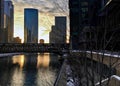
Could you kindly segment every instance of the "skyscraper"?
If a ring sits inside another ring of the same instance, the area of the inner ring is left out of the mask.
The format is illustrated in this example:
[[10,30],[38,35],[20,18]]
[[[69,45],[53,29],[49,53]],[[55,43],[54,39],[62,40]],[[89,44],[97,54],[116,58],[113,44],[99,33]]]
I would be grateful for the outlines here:
[[24,9],[24,42],[27,43],[38,43],[38,10],[36,9],[31,8],[28,8]]
[[[93,11],[94,11],[92,7],[93,2],[97,0],[69,0],[70,17],[70,43],[72,47],[72,49],[86,49],[90,40],[89,37],[90,39],[90,34],[92,33],[93,25],[94,23],[95,25],[95,21],[93,19],[92,21]],[[93,38],[94,40],[94,37]]]
[[51,32],[49,34],[49,43],[57,43],[57,38],[58,34],[57,33],[56,35],[57,31],[54,25],[52,25],[51,30]]
[[50,39],[50,43],[53,43],[62,44],[66,43],[66,28],[67,30],[66,22],[67,24],[66,20],[66,16],[56,16],[55,19],[55,26],[54,24],[51,28],[50,37],[49,35]]
[[4,33],[3,31],[4,35],[4,40],[2,40],[6,43],[12,43],[13,41],[13,37],[14,23],[14,7],[12,3],[12,1],[4,1]]
[[77,49],[78,47],[79,33],[80,29],[79,31],[80,27],[80,10],[79,12],[80,8],[80,0],[69,0],[69,4],[70,14],[70,43],[73,49]]
[[3,31],[4,29],[3,30],[4,22],[4,18],[3,20],[4,14],[4,0],[0,0],[0,43],[4,42],[3,41]]
[[67,25],[67,20],[66,16],[56,16],[55,19],[55,30],[56,28],[58,33],[56,34],[59,35],[58,40],[57,38],[58,42],[59,43],[66,43],[66,31],[67,27],[66,23]]

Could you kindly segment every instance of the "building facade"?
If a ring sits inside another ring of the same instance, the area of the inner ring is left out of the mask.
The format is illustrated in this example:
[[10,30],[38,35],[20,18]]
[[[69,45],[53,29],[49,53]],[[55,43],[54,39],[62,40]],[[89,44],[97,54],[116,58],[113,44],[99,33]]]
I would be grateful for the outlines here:
[[[57,31],[54,25],[52,25],[51,30],[49,34],[49,43],[56,43],[57,39],[56,41],[58,35],[56,33]],[[56,35],[57,35],[57,36],[56,37]]]
[[101,49],[113,51],[113,50],[115,51],[119,51],[120,49],[120,10],[119,10],[120,8],[119,3],[120,5],[120,1],[118,0],[101,0],[101,9],[98,14],[99,21],[97,22],[98,24],[97,28],[98,32],[98,36],[97,39],[99,39],[97,45],[98,43],[98,49],[101,50]]
[[38,43],[38,10],[36,9],[31,8],[28,8],[24,9],[24,42],[27,43]]
[[50,34],[50,43],[53,43],[62,44],[66,43],[66,28],[67,30],[66,21],[67,23],[66,18],[65,16],[56,16],[55,19],[55,26],[52,26]]
[[[69,4],[70,14],[70,44],[72,49],[79,49],[79,42],[80,36],[82,33],[82,17],[81,16],[85,16],[85,14],[83,15],[81,12],[81,0],[69,0]],[[87,4],[84,4],[88,6],[88,2],[84,2]],[[88,10],[88,8],[85,9]]]
[[14,7],[12,3],[12,1],[4,1],[4,33],[3,31],[4,35],[4,43],[12,43],[13,41],[14,25]]
[[3,37],[3,32],[4,28],[3,30],[4,24],[4,18],[3,20],[4,16],[4,0],[0,0],[0,43],[3,43],[4,35]]
[[[90,44],[91,46],[93,46],[96,39],[93,33],[94,33],[94,31],[96,24],[96,16],[93,14],[95,14],[95,10],[99,9],[94,7],[96,6],[95,5],[94,2],[98,1],[96,0],[69,0],[70,17],[70,44],[72,49],[88,49]],[[88,43],[92,42],[91,44]]]
[[67,22],[67,17],[65,16],[56,16],[55,19],[55,26],[56,32],[57,36],[56,34],[57,38],[57,42],[60,43],[66,43],[66,36]]

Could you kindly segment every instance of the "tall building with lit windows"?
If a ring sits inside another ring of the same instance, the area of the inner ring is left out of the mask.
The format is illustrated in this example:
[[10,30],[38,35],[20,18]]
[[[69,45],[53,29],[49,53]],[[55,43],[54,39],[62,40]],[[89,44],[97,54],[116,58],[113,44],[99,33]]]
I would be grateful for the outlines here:
[[31,8],[28,8],[24,9],[24,42],[27,43],[38,43],[38,10],[36,9]]
[[0,0],[0,43],[4,42],[3,41],[3,31],[4,29],[3,30],[4,22],[4,18],[3,20],[4,16],[4,0]]

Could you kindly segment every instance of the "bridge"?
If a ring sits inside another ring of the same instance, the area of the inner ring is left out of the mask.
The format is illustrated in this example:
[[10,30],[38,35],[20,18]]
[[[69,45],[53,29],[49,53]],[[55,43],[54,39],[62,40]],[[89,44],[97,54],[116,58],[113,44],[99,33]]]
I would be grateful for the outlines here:
[[[26,43],[21,44],[7,43],[9,44],[4,43],[6,44],[0,44],[0,53],[5,53],[20,52],[26,52],[30,53],[28,52],[33,53],[40,52],[40,53],[44,52],[55,53],[61,55],[62,55],[67,52],[70,52],[70,54],[76,57],[83,57],[84,60],[84,57],[88,57],[86,58],[90,59],[88,62],[89,65],[92,61],[92,59],[94,63],[93,65],[95,66],[96,65],[96,67],[95,69],[94,67],[94,71],[97,71],[98,74],[101,75],[101,71],[100,69],[101,69],[105,70],[102,72],[105,72],[105,75],[110,75],[108,74],[110,70],[112,75],[112,73],[115,74],[117,75],[115,76],[120,76],[120,56],[118,51],[118,53],[114,52],[110,52],[106,51],[104,52],[100,51],[102,52],[98,51],[83,51],[77,50],[79,51],[75,50],[69,50],[69,44],[41,44],[35,43],[37,44],[31,43],[24,44]],[[77,62],[74,62],[74,60],[72,60],[72,62],[77,63],[80,59],[81,60],[83,59],[81,58],[77,60],[75,60]],[[98,70],[98,66],[100,66],[100,68],[98,72]],[[76,59],[74,58],[73,57],[69,59]],[[117,81],[120,82],[120,80]],[[81,61],[83,62],[85,61]],[[77,65],[79,65],[78,63]],[[97,64],[98,64],[97,66],[96,63]]]
[[53,53],[62,54],[69,49],[69,44],[45,44],[31,43],[22,43],[24,44],[18,43],[4,43],[6,44],[2,43],[4,44],[0,44],[0,53],[5,53],[20,52],[28,52],[32,53],[37,52],[48,52]]

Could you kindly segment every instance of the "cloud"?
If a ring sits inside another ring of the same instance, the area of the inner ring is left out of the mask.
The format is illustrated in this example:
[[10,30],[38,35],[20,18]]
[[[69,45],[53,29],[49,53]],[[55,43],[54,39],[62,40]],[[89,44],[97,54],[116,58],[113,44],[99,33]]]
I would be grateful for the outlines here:
[[68,2],[67,4],[68,0],[12,0],[14,3],[14,5],[25,7],[33,7],[39,10],[39,12],[48,12],[57,13],[55,12],[59,13],[57,12],[62,12],[65,11],[63,12],[68,13],[68,4],[67,6]]
[[[44,38],[44,35],[46,37],[45,39],[46,39],[46,41],[48,42],[49,40],[47,39],[46,38],[50,38],[48,37],[50,36],[48,36],[51,29],[51,26],[54,25],[54,16],[63,16],[67,15],[65,16],[69,17],[68,2],[68,0],[12,0],[14,5],[14,10],[15,8],[14,12],[15,12],[14,16],[15,20],[14,18],[15,24],[14,26],[15,30],[14,28],[15,33],[14,36],[18,36],[18,35],[23,39],[24,39],[24,35],[23,37],[24,31],[24,8],[35,8],[39,10],[39,29],[40,31],[41,29],[41,33],[39,34],[43,35],[38,38],[42,37]],[[41,28],[41,27],[45,27],[44,28],[42,31]],[[17,33],[22,32],[19,34]]]

